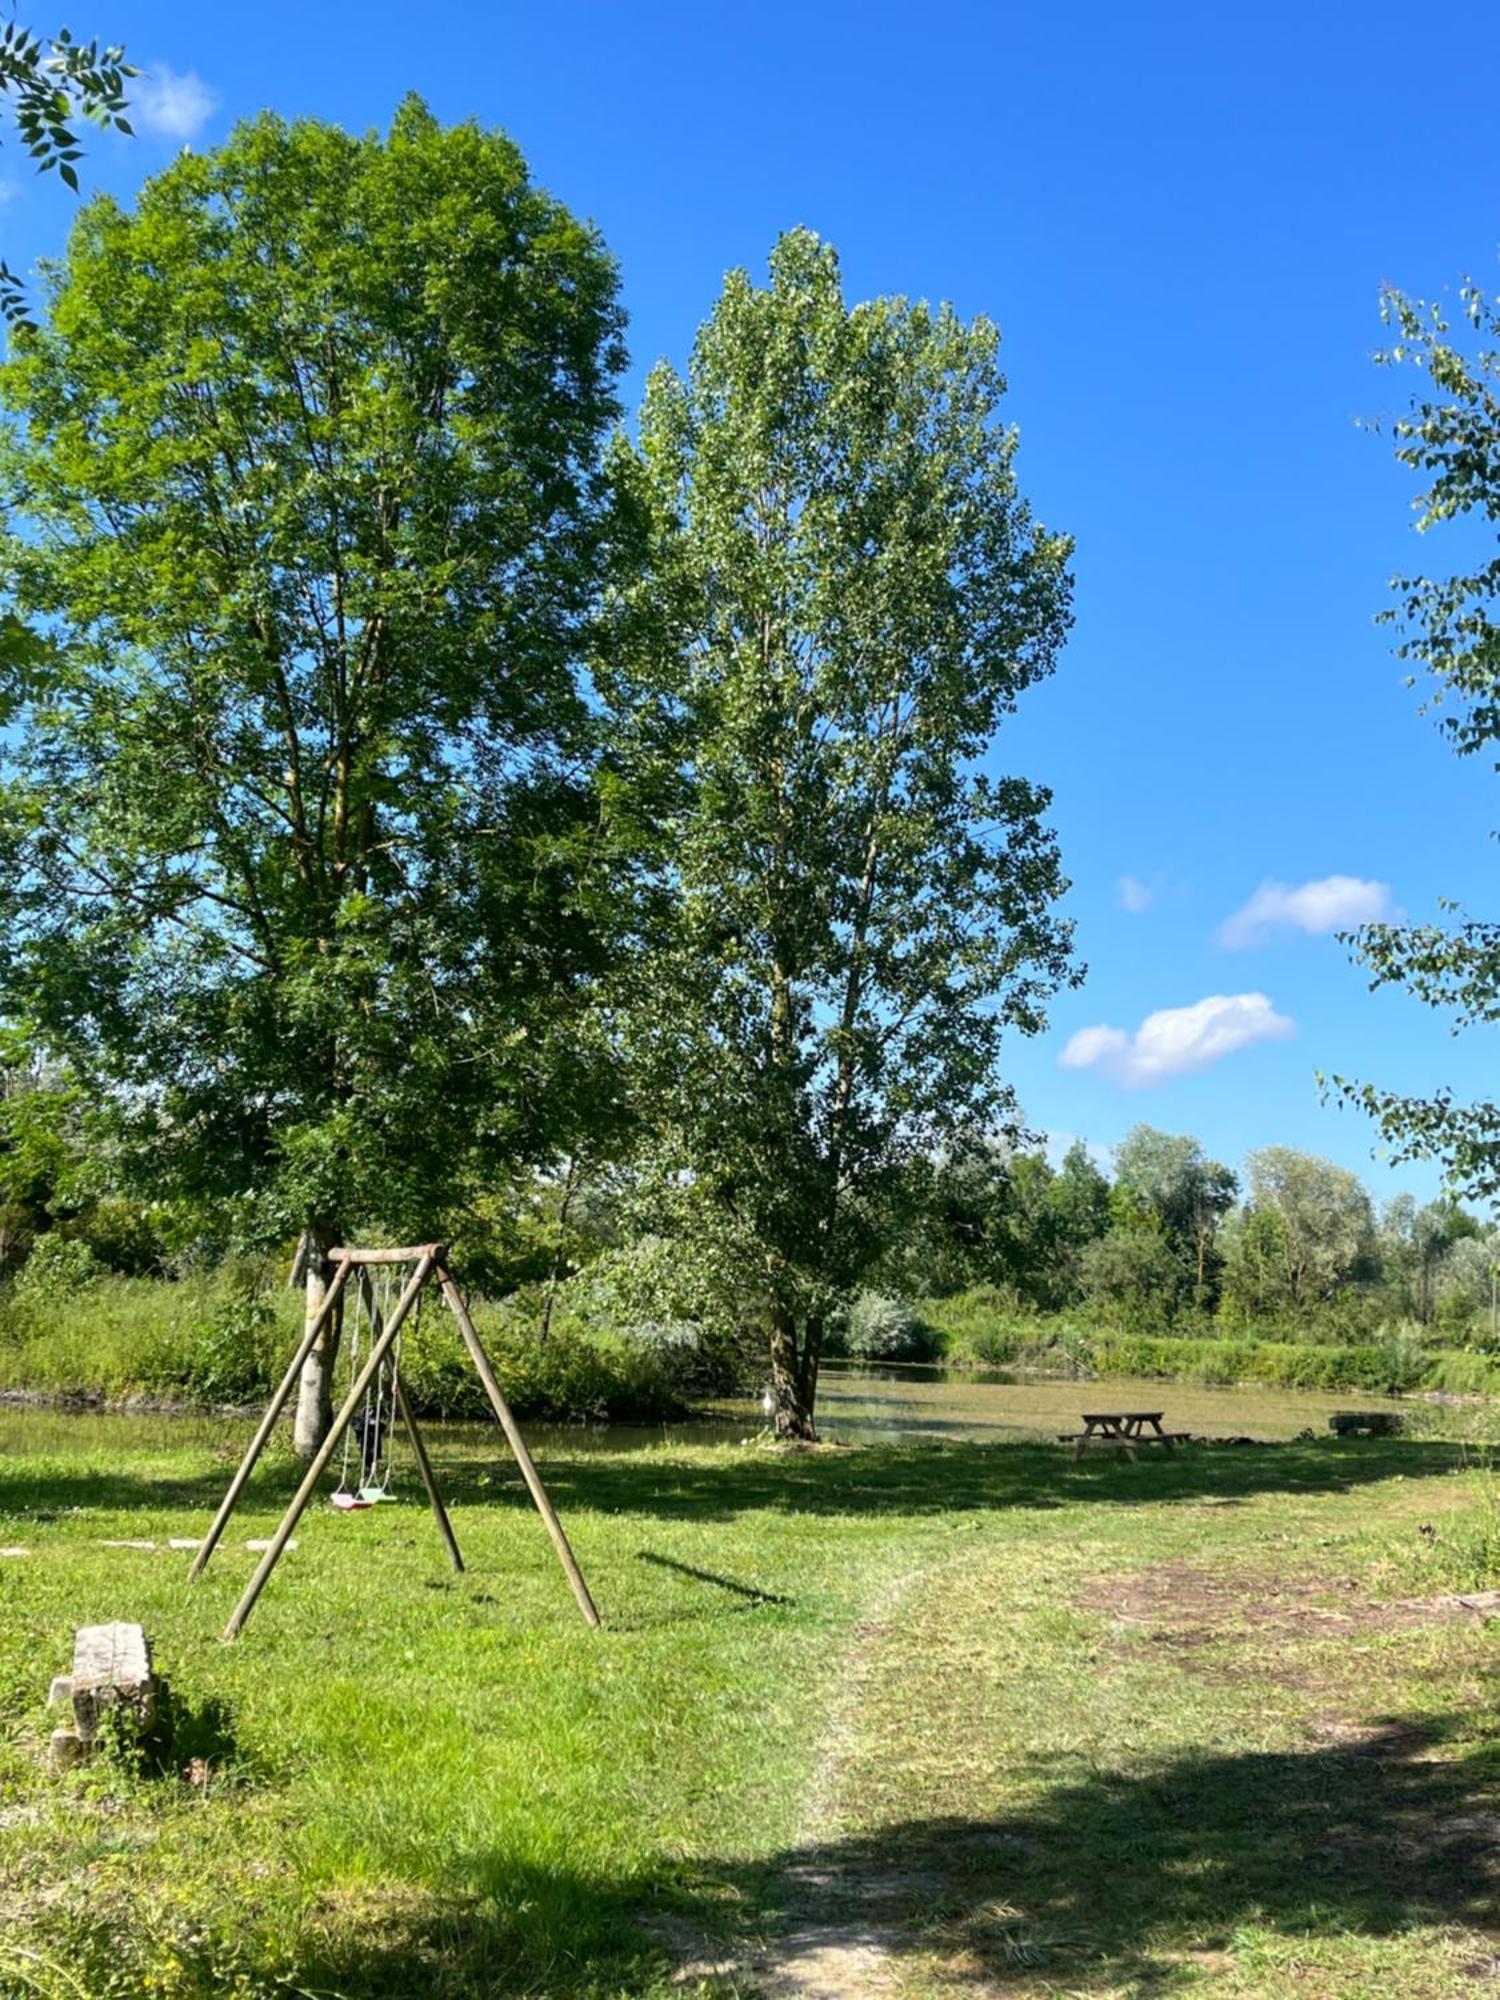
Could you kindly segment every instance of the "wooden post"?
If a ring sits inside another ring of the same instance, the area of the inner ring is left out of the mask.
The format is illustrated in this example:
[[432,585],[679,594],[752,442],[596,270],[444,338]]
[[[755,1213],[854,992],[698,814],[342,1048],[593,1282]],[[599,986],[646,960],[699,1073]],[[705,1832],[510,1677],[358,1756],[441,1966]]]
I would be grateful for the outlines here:
[[417,1297],[437,1264],[437,1245],[425,1250],[381,1335],[373,1340],[367,1357],[297,1491],[225,1629],[225,1640],[237,1638],[297,1523],[312,1498],[321,1477]]
[[417,1461],[425,1489],[454,1570],[460,1573],[464,1572],[464,1564],[421,1436],[398,1374],[394,1378],[396,1401]]
[[305,1328],[304,1335],[266,1411],[189,1570],[189,1581],[197,1580],[208,1563],[279,1416],[299,1380],[303,1366],[336,1306],[353,1266],[346,1260],[339,1263],[316,1318]]
[[441,1288],[458,1324],[463,1339],[562,1564],[586,1623],[597,1630],[602,1622],[558,1518],[507,1403],[457,1287],[447,1270],[439,1263],[437,1273]]
[[[425,1447],[400,1379],[399,1369],[393,1362],[392,1379],[395,1401],[412,1446],[427,1496],[454,1569],[462,1574],[464,1565]],[[367,1268],[361,1266],[357,1283],[363,1296],[373,1339],[378,1339],[383,1323],[373,1284]]]

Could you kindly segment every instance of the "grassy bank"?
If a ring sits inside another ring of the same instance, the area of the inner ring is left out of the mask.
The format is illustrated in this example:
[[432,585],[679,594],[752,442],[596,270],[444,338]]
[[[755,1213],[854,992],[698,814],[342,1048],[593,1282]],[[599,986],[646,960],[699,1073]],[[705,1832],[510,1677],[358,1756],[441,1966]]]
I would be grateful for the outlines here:
[[[733,1448],[551,1456],[544,1465],[608,1624],[584,1630],[514,1476],[473,1447],[443,1460],[468,1573],[452,1578],[417,1505],[309,1517],[241,1643],[226,1649],[217,1634],[250,1565],[240,1537],[268,1530],[292,1469],[274,1463],[204,1585],[184,1589],[181,1554],[102,1545],[199,1533],[227,1470],[211,1448],[91,1425],[86,1449],[26,1457],[21,1420],[0,1419],[0,1544],[30,1553],[0,1558],[0,1991],[50,1997],[338,1994],[349,2000],[752,1994],[815,1949],[846,1957],[850,1992],[972,1993],[979,1981],[1012,1993],[1449,1994],[1489,1946],[1475,1873],[1497,1777],[1488,1723],[1495,1642],[1474,1619],[1442,1610],[1440,1593],[1490,1577],[1499,1549],[1485,1481],[1443,1443],[1334,1440],[1198,1450],[1162,1463],[1078,1465],[1042,1445],[845,1450],[786,1456]],[[42,1772],[47,1676],[65,1666],[74,1625],[115,1615],[145,1622],[185,1718],[169,1770],[137,1776],[108,1761],[63,1782]]]
[[1485,1354],[1445,1347],[1419,1329],[1402,1326],[1373,1341],[1333,1342],[1289,1336],[1284,1328],[1230,1337],[1216,1332],[1144,1333],[1066,1315],[1020,1314],[1006,1308],[987,1292],[920,1301],[915,1317],[926,1338],[925,1354],[958,1366],[1034,1366],[1085,1377],[1142,1376],[1208,1384],[1255,1383],[1294,1389],[1358,1390],[1378,1394],[1398,1394],[1427,1389],[1482,1395],[1500,1394],[1500,1360]]
[[[232,1267],[181,1282],[109,1276],[65,1292],[13,1286],[0,1292],[0,1389],[117,1403],[146,1398],[216,1406],[263,1403],[280,1376],[302,1330],[302,1298],[253,1267]],[[558,1313],[546,1341],[539,1339],[540,1302],[529,1294],[503,1304],[474,1300],[473,1314],[513,1409],[534,1420],[660,1420],[681,1414],[703,1395],[730,1387],[722,1357],[706,1354],[687,1340],[659,1337],[649,1328],[628,1336]],[[420,1339],[406,1342],[403,1379],[420,1413],[448,1417],[486,1416],[489,1410],[449,1314],[434,1299],[425,1304]]]

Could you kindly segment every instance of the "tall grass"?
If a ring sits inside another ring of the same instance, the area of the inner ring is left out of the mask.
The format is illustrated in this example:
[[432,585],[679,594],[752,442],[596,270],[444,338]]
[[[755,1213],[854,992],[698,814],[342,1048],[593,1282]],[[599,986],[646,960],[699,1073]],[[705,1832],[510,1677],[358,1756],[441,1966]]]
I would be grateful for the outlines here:
[[[302,1298],[251,1267],[229,1265],[212,1274],[176,1281],[99,1277],[71,1287],[15,1285],[0,1295],[0,1389],[110,1403],[159,1402],[241,1406],[263,1402],[282,1373],[302,1327]],[[697,1397],[726,1387],[721,1357],[706,1355],[690,1338],[616,1333],[560,1314],[543,1342],[528,1303],[475,1301],[473,1314],[504,1390],[519,1416],[556,1421],[627,1419],[654,1421],[684,1413]],[[448,1417],[484,1416],[489,1408],[450,1315],[433,1299],[426,1303],[420,1330],[404,1344],[402,1374],[419,1412]]]

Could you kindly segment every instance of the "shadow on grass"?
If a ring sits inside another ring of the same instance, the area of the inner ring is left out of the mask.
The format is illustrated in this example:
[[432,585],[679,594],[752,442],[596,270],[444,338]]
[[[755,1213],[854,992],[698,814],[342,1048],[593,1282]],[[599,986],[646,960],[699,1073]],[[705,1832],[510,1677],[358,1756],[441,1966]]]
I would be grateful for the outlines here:
[[[851,1951],[846,1991],[860,1993],[861,1950],[895,1962],[933,1954],[956,1984],[1007,1992],[1022,1975],[1075,1992],[1165,1994],[1194,1987],[1247,1927],[1293,1942],[1339,1939],[1345,1977],[1358,1977],[1366,1947],[1424,1926],[1473,1929],[1473,1977],[1491,1977],[1500,1841],[1500,1767],[1492,1745],[1455,1744],[1459,1721],[1411,1715],[1380,1720],[1354,1739],[1300,1752],[1181,1757],[1131,1774],[1039,1764],[1035,1804],[992,1819],[941,1817],[906,1822],[781,1855],[760,1866],[711,1862],[635,1879],[515,1867],[484,1850],[456,1857],[445,1883],[424,1891],[396,1890],[352,1927],[311,1928],[285,1977],[294,1990],[335,1993],[347,2000],[472,2000],[499,1995],[591,1996],[691,1991],[746,1995],[818,1958],[826,1982],[841,1950]],[[715,1964],[734,1967],[722,1985],[694,1983]]]
[[[1081,1503],[1139,1507],[1209,1497],[1226,1503],[1274,1492],[1340,1493],[1396,1476],[1436,1478],[1466,1463],[1463,1446],[1428,1441],[1332,1438],[1248,1446],[1207,1443],[1134,1463],[1105,1455],[1075,1464],[1060,1447],[1037,1443],[869,1445],[788,1452],[750,1448],[735,1453],[675,1455],[671,1452],[548,1454],[540,1461],[543,1476],[558,1507],[672,1520],[727,1521],[754,1510],[831,1516],[1051,1509]],[[186,1510],[211,1515],[229,1482],[229,1465],[191,1476],[165,1478],[51,1459],[34,1466],[0,1467],[0,1518],[23,1524],[79,1507],[107,1512]],[[493,1455],[438,1456],[436,1469],[446,1497],[465,1506],[530,1507],[529,1497],[497,1431]],[[258,1470],[245,1494],[244,1507],[272,1508],[290,1497],[302,1470],[289,1456]]]
[[[726,1461],[644,1454],[640,1459],[550,1456],[541,1468],[558,1506],[667,1519],[726,1521],[751,1510],[834,1516],[884,1514],[921,1516],[959,1511],[1047,1510],[1075,1504],[1142,1506],[1209,1498],[1230,1502],[1272,1492],[1339,1493],[1394,1477],[1443,1477],[1466,1463],[1462,1446],[1404,1440],[1332,1439],[1242,1447],[1211,1443],[1136,1463],[1103,1456],[1075,1464],[1061,1448],[1038,1443],[873,1445],[786,1453],[750,1449]],[[475,1470],[460,1465],[448,1474],[454,1492],[466,1499]],[[496,1497],[521,1502],[526,1496],[510,1480]]]
[[635,1553],[637,1561],[662,1569],[689,1580],[707,1584],[756,1605],[790,1606],[796,1601],[785,1596],[741,1583],[724,1576],[651,1551],[640,1550]]
[[[1054,1760],[1030,1774],[1046,1788],[1030,1809],[989,1819],[943,1818],[909,1822],[789,1855],[740,1889],[793,1958],[798,1944],[865,1936],[892,1956],[934,1952],[964,1977],[999,1984],[1028,1968],[1047,1978],[1146,1995],[1193,1984],[1245,1926],[1285,1937],[1387,1940],[1421,1926],[1470,1927],[1489,1976],[1500,1883],[1500,1753],[1461,1718],[1385,1717],[1346,1739],[1304,1751],[1178,1757],[1144,1771],[1059,1770]],[[676,1898],[678,1921],[693,1921],[693,1897]]]

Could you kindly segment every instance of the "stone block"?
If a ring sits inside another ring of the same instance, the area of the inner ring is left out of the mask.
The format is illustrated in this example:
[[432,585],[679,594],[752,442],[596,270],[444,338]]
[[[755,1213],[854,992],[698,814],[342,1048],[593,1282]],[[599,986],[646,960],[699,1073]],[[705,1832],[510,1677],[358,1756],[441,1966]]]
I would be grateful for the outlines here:
[[148,1642],[140,1625],[119,1622],[82,1628],[76,1633],[71,1692],[77,1727],[86,1742],[94,1739],[105,1711],[121,1710],[123,1720],[135,1735],[148,1736],[157,1718],[157,1689]]

